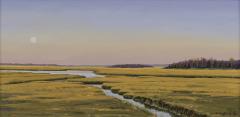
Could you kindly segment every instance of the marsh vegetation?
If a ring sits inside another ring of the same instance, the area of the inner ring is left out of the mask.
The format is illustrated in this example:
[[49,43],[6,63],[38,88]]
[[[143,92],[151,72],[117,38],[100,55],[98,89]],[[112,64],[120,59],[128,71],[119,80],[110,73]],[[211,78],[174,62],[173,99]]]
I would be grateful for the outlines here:
[[83,77],[78,77],[66,75],[55,75],[43,74],[21,73],[1,73],[1,92],[0,109],[2,117],[10,117],[14,116],[21,117],[51,117],[55,116],[60,117],[64,117],[68,116],[75,117],[87,117],[91,116],[102,117],[113,117],[117,115],[127,117],[141,117],[152,116],[151,114],[133,107],[129,105],[111,97],[105,96],[103,92],[97,88],[81,84],[82,83],[69,82],[66,80],[75,79],[80,79]]
[[[167,111],[171,111],[174,113],[180,113],[186,116],[192,116],[189,114],[197,113],[198,115],[219,116],[239,116],[239,85],[240,81],[239,79],[225,78],[189,78],[151,77],[137,77],[115,76],[110,76],[106,78],[96,79],[83,79],[77,80],[72,78],[71,81],[75,82],[79,81],[84,83],[95,82],[103,82],[103,88],[110,89],[114,92],[122,95],[128,98],[134,99],[143,103],[150,106],[154,105],[159,108]],[[195,112],[189,112],[193,110]]]
[[[43,111],[46,115],[50,116],[55,114],[60,116],[61,112],[70,114],[70,116],[75,116],[79,115],[84,116],[114,116],[118,115],[124,116],[152,116],[151,114],[133,107],[118,100],[105,96],[101,90],[93,87],[89,87],[88,84],[101,84],[104,88],[121,95],[128,99],[132,99],[143,104],[148,107],[157,109],[172,113],[176,115],[194,117],[198,116],[229,117],[237,117],[240,115],[239,108],[239,97],[240,71],[228,69],[229,70],[217,69],[212,70],[204,69],[163,69],[154,67],[152,68],[120,68],[98,67],[66,66],[1,66],[1,69],[35,70],[90,70],[105,76],[104,78],[92,78],[90,79],[72,75],[59,75],[23,73],[1,73],[1,82],[2,88],[1,92],[2,96],[1,105],[1,111],[6,115],[21,113],[24,115],[32,114],[28,111],[24,112],[33,105],[34,107],[29,110],[37,115]],[[43,109],[49,104],[44,102],[49,102],[53,101],[51,104],[53,108],[62,108],[58,111],[47,111]],[[25,110],[20,109],[20,107],[26,108]]]

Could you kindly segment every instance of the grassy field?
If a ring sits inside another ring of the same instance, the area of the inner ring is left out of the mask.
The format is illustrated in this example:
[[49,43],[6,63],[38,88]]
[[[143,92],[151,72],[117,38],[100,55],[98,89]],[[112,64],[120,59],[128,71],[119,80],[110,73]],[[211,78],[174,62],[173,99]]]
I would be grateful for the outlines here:
[[[3,87],[2,91],[6,100],[12,103],[11,100],[18,96],[13,95],[22,94],[17,92],[32,92],[28,94],[32,96],[38,91],[42,92],[40,86],[49,86],[43,88],[50,88],[43,91],[42,97],[48,94],[50,89],[54,87],[57,91],[61,91],[62,89],[57,87],[66,85],[70,86],[66,88],[67,92],[75,91],[80,92],[89,92],[90,94],[94,94],[93,99],[84,105],[81,104],[89,98],[82,94],[78,94],[81,98],[74,96],[77,101],[84,101],[80,104],[75,105],[70,101],[68,104],[67,100],[71,100],[74,97],[68,95],[72,95],[76,93],[63,93],[64,96],[62,100],[58,101],[61,104],[55,103],[52,105],[55,107],[66,105],[70,108],[83,108],[74,112],[82,112],[84,115],[96,113],[97,117],[99,112],[99,116],[105,116],[103,113],[109,113],[110,116],[115,114],[127,113],[123,116],[148,116],[147,113],[133,109],[112,98],[104,96],[99,90],[85,85],[83,84],[92,83],[103,83],[104,87],[112,90],[112,91],[123,95],[127,98],[132,98],[147,105],[157,103],[155,105],[159,106],[168,111],[185,109],[208,115],[212,117],[236,117],[240,116],[240,70],[200,69],[164,69],[155,67],[153,68],[117,68],[97,67],[75,66],[5,66],[0,66],[0,69],[36,70],[91,70],[97,73],[106,75],[106,78],[93,78],[89,79],[66,75],[52,75],[42,74],[34,75],[30,73],[19,73],[17,74],[1,73]],[[46,100],[56,100],[55,98],[62,97],[58,92],[52,93],[50,99],[46,98]],[[28,89],[20,90],[20,89],[25,87],[33,90],[31,91],[24,91]],[[94,102],[96,109],[92,110],[91,106]],[[103,107],[103,112],[97,110],[98,106],[102,109]],[[3,110],[11,110],[11,106]],[[91,110],[83,111],[85,107]],[[107,99],[103,101],[98,101],[102,98]],[[124,109],[117,110],[122,107]],[[75,109],[71,109],[68,111],[72,111]],[[41,103],[39,108],[42,108]],[[19,88],[16,87],[20,84]],[[51,115],[54,112],[50,112]],[[2,101],[1,103],[6,103]],[[164,102],[165,106],[162,103]]]
[[2,72],[1,75],[1,84],[13,84],[24,83],[36,81],[53,81],[62,80],[71,79],[78,78],[76,79],[82,78],[83,78],[83,77],[71,75],[57,75],[41,74],[25,73],[12,73]]
[[[236,78],[240,78],[240,70],[221,70],[217,69],[213,70],[205,69],[164,69],[156,67],[152,68],[108,68],[105,67],[101,68],[92,68],[92,71],[93,70],[100,74],[111,75],[116,75],[135,76],[148,76],[167,77],[184,77],[191,78],[208,77],[212,78],[219,77]],[[89,68],[90,69],[91,71],[91,68]]]
[[238,117],[240,114],[239,109],[239,92],[240,80],[231,78],[181,78],[159,77],[138,77],[114,76],[108,76],[107,78],[83,79],[78,80],[76,79],[69,79],[74,82],[94,83],[99,82],[103,82],[104,87],[111,88],[111,90],[124,95],[131,98],[138,97],[142,97],[147,98],[152,100],[163,101],[169,104],[188,109],[197,111],[197,112],[206,114],[210,116],[234,117]]
[[81,84],[81,83],[68,82],[67,80],[76,79],[81,79],[81,77],[72,76],[66,75],[55,75],[43,74],[21,73],[1,73],[1,90],[0,111],[1,117],[54,117],[93,117],[117,117],[115,116],[124,117],[141,117],[152,116],[152,115],[141,110],[135,108],[116,99],[109,97],[105,96],[101,90],[96,88]]
[[178,77],[197,78],[202,77],[207,78],[205,77],[214,78],[240,78],[240,70],[226,69],[210,69],[212,70],[206,69],[163,69],[158,67],[148,68],[115,68],[87,66],[25,66],[5,65],[1,65],[0,68],[2,70],[8,69],[9,70],[89,70],[94,71],[99,74],[112,75],[116,75],[135,76],[148,76],[167,77]]

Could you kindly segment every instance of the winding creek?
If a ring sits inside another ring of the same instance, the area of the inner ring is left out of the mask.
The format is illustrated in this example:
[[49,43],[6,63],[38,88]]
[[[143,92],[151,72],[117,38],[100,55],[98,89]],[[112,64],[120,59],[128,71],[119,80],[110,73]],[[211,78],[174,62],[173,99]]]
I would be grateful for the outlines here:
[[[171,115],[169,113],[161,111],[158,110],[145,107],[145,105],[139,102],[137,102],[132,99],[127,99],[125,98],[121,95],[113,93],[111,90],[105,89],[102,88],[102,85],[89,85],[95,87],[96,87],[102,90],[106,96],[110,96],[120,100],[128,103],[138,108],[149,112],[153,114],[157,117],[171,117]],[[33,73],[41,73],[56,74],[60,74],[77,75],[82,76],[86,78],[93,78],[100,77],[104,77],[103,75],[99,75],[95,73],[92,71],[84,71],[74,70],[58,71],[38,71],[22,70],[0,70],[2,72],[16,72]]]

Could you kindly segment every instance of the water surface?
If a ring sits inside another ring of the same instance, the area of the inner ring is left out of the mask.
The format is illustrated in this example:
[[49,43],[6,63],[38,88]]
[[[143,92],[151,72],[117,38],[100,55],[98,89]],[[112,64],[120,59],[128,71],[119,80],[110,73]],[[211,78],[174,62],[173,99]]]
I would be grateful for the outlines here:
[[61,74],[76,75],[83,76],[87,78],[92,78],[101,77],[105,77],[102,75],[98,75],[96,74],[92,71],[84,71],[74,70],[58,71],[39,71],[23,70],[0,70],[2,72],[22,72],[27,73],[25,72],[30,73],[41,73],[56,74]]

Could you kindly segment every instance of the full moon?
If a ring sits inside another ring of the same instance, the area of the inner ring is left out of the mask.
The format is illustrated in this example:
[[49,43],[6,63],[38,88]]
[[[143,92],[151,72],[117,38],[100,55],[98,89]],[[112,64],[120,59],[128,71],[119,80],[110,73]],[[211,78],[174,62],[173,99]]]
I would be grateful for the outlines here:
[[31,37],[30,39],[30,43],[35,44],[37,43],[37,37]]

